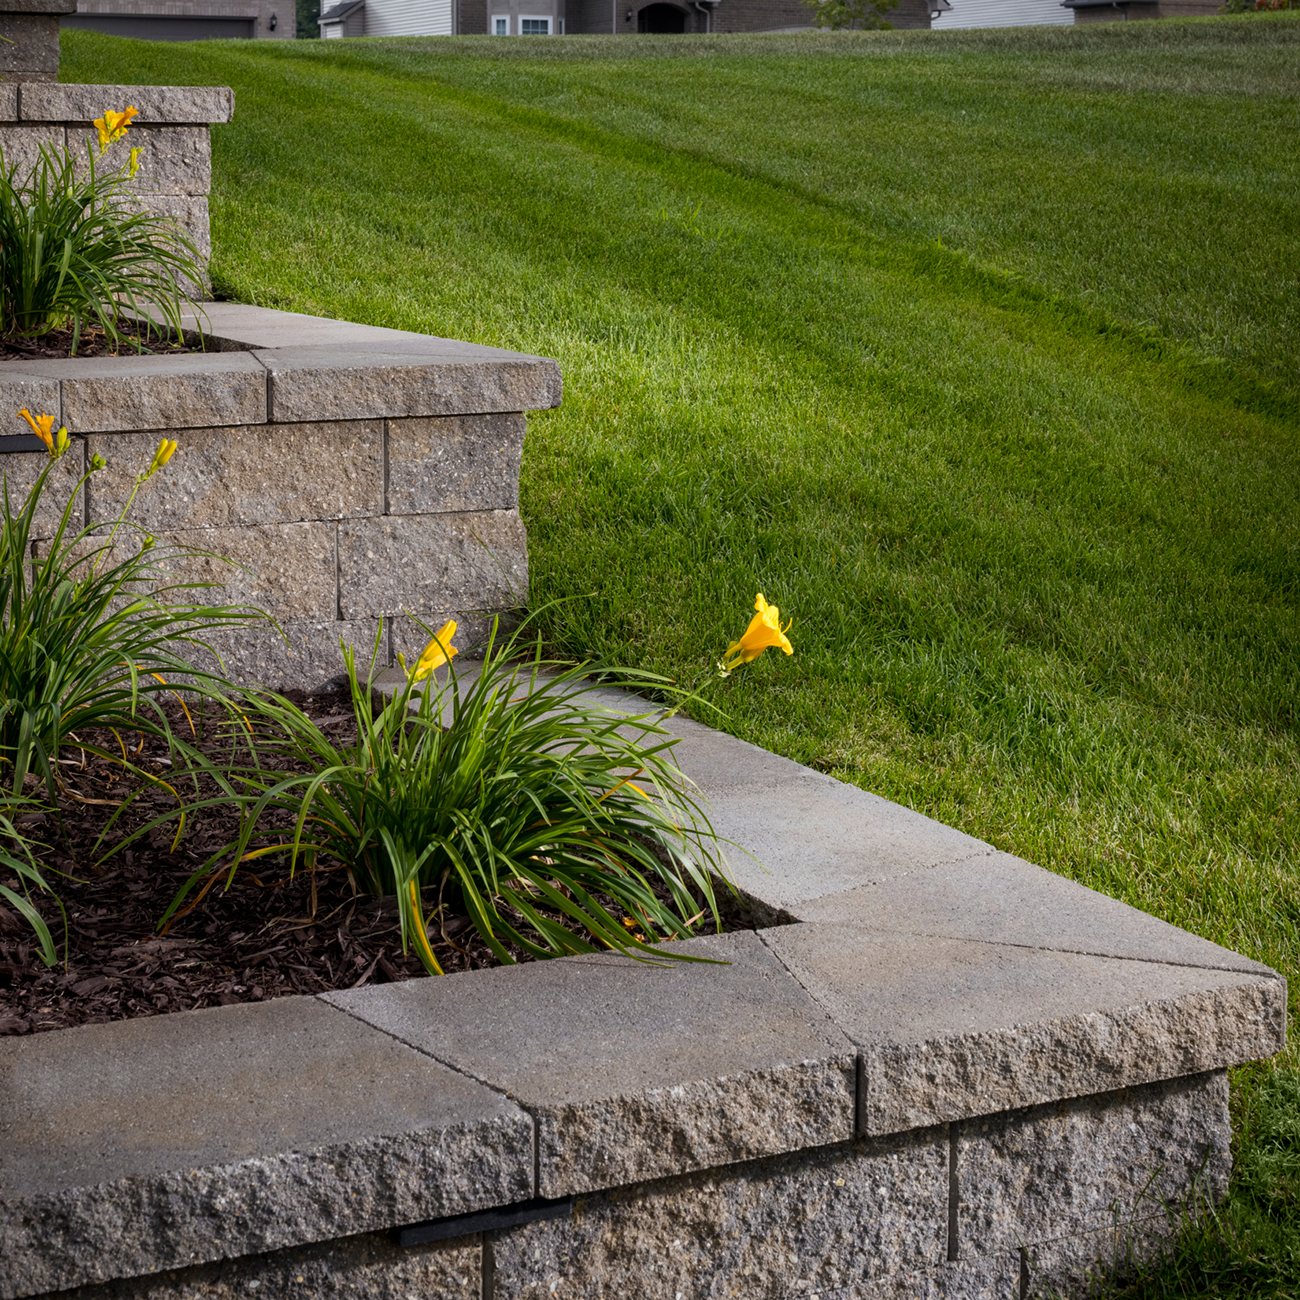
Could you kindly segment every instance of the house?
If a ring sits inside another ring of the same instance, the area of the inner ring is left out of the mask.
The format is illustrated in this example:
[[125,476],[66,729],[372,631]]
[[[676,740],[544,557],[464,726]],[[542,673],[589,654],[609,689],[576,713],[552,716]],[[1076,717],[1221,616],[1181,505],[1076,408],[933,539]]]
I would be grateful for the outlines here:
[[[810,29],[811,9],[801,0],[340,0],[320,16],[321,34],[326,37],[419,35],[428,34],[486,34],[508,36],[583,34],[647,34],[756,32]],[[898,28],[930,27],[932,10],[937,13],[948,6],[948,0],[901,0],[889,19]]]
[[1221,0],[1061,0],[1062,7],[1073,11],[1073,23],[1079,23],[1179,17],[1204,17],[1222,12]]
[[294,39],[296,35],[296,18],[293,0],[78,0],[76,12],[62,16],[59,27],[86,29],[141,39],[173,41],[204,39]]

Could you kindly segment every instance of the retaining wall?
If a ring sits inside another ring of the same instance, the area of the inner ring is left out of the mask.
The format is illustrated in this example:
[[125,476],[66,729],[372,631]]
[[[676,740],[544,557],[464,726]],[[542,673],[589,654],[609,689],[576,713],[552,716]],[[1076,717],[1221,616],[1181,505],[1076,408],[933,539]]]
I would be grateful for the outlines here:
[[[909,811],[682,718],[671,719],[683,770],[700,784],[717,830],[746,851],[729,854],[738,885],[788,924],[689,941],[687,950],[727,964],[645,965],[614,956],[583,957],[0,1040],[0,1296],[221,1300],[240,1296],[530,1300],[604,1297],[1021,1300],[1054,1286],[1071,1295],[1167,1238],[1181,1210],[1221,1196],[1230,1170],[1226,1067],[1278,1051],[1285,1043],[1286,985],[1273,971]],[[605,690],[598,699],[625,712],[634,702]]]
[[[238,682],[321,690],[342,672],[340,638],[368,657],[382,616],[386,618],[381,658],[419,650],[427,637],[401,612],[406,609],[436,628],[447,616],[460,619],[465,644],[482,634],[493,613],[525,604],[528,584],[526,535],[518,510],[518,479],[527,410],[558,405],[561,379],[554,361],[420,335],[231,304],[210,303],[189,323],[207,338],[207,353],[8,363],[0,372],[0,413],[26,408],[56,414],[74,436],[34,535],[51,536],[70,486],[97,453],[109,466],[93,476],[73,512],[84,523],[114,518],[162,435],[179,443],[173,460],[142,490],[130,517],[164,543],[182,543],[227,557],[241,568],[193,556],[169,565],[172,578],[215,582],[200,598],[260,606],[280,625],[213,634],[228,677]],[[0,439],[0,468],[19,492],[45,462],[36,439]]]

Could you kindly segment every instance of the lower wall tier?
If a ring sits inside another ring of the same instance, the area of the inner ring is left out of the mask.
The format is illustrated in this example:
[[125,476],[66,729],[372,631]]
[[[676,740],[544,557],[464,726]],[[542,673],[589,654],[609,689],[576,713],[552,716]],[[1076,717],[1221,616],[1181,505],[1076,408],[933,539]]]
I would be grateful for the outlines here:
[[1221,1198],[1230,1172],[1228,1086],[1224,1071],[1215,1072],[880,1138],[866,1139],[614,1189],[577,1199],[568,1216],[402,1249],[386,1234],[370,1234],[58,1293],[65,1300],[233,1300],[253,1296],[295,1300],[551,1300],[594,1300],[617,1296],[690,1300],[737,1295],[749,1300],[912,1300],[1024,1300],[1031,1296],[1088,1296],[1091,1279],[1123,1272],[1129,1261],[1161,1248],[1185,1211]]

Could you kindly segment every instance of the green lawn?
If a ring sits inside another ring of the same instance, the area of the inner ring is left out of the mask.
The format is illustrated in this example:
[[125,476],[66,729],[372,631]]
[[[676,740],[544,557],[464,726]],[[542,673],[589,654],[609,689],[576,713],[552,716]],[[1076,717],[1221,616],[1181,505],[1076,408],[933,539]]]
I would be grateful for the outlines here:
[[[1013,31],[706,38],[484,39],[153,45],[65,32],[63,80],[233,85],[237,120],[214,131],[214,280],[230,297],[546,353],[562,362],[566,405],[531,421],[522,482],[536,604],[560,597],[547,629],[568,653],[608,656],[705,684],[705,720],[894,799],[1278,967],[1300,975],[1300,437],[1300,14]],[[1284,1294],[1300,1274],[1300,1235],[1259,1225],[1299,1211],[1300,1118],[1261,1070],[1237,1080],[1243,1132],[1290,1131],[1290,1173],[1236,1199],[1263,1271],[1233,1281],[1241,1294]],[[722,683],[708,675],[760,589],[792,619],[796,657],[768,656]]]

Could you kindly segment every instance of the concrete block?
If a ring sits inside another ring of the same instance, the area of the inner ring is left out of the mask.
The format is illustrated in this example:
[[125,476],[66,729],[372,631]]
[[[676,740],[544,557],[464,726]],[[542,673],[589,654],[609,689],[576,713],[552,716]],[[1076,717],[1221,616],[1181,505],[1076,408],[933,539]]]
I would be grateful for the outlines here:
[[1208,1071],[1272,1055],[1285,1045],[1286,984],[1281,978],[922,936],[867,934],[850,925],[801,924],[762,931],[762,938],[862,1051],[861,1128],[867,1133],[886,1133]]
[[797,1293],[781,1300],[1020,1300],[1020,1259],[1018,1254],[971,1261],[945,1262],[933,1267],[900,1269],[888,1275],[857,1284],[816,1293]]
[[334,1005],[516,1099],[537,1121],[538,1195],[554,1197],[845,1140],[853,1134],[855,1059],[849,1044],[750,931],[689,941],[681,950],[731,964],[639,963],[617,956],[580,957],[323,995]]
[[560,399],[559,369],[554,361],[506,353],[486,356],[466,344],[435,351],[424,354],[394,351],[366,351],[353,346],[283,347],[254,353],[271,373],[271,418],[285,422],[313,420],[435,416],[534,410],[558,406]]
[[139,149],[139,170],[129,184],[130,191],[138,194],[183,195],[206,195],[210,192],[211,169],[210,133],[207,126],[132,126],[127,134],[100,155],[98,151],[97,134],[93,128],[83,131],[75,127],[68,127],[68,145],[81,161],[82,172],[88,167],[87,144],[96,155],[96,171],[115,170],[127,163],[131,149]]
[[139,209],[167,219],[171,225],[194,243],[202,260],[206,265],[211,256],[209,205],[206,195],[141,194],[138,201]]
[[17,13],[9,12],[6,17],[5,26],[6,41],[0,44],[0,72],[10,80],[25,83],[33,79],[57,79],[59,60],[59,15],[47,12]]
[[16,179],[19,184],[26,184],[39,159],[41,145],[47,145],[59,150],[64,144],[65,134],[62,126],[50,124],[30,125],[11,125],[0,128],[0,147],[5,165],[15,165],[17,169]]
[[266,372],[250,353],[220,354],[152,355],[35,361],[22,364],[23,375],[61,382],[62,420],[73,433],[163,430],[266,423]]
[[[76,439],[50,472],[33,520],[30,536],[33,540],[52,538],[57,531],[70,498],[75,497],[64,541],[71,541],[84,525],[84,489],[78,487],[83,471],[85,460],[83,440]],[[0,469],[13,513],[18,513],[37,477],[49,462],[48,454],[42,451],[0,454]]]
[[616,1190],[578,1200],[572,1218],[535,1223],[493,1234],[492,1250],[496,1300],[604,1300],[608,1297],[742,1297],[752,1300],[824,1295],[899,1270],[937,1266],[945,1255],[948,1143],[942,1129],[839,1145]]
[[1033,1244],[1025,1249],[1022,1268],[1024,1300],[1091,1300],[1113,1293],[1114,1287],[1130,1276],[1137,1265],[1161,1254],[1172,1246],[1181,1225],[1162,1214],[1154,1217],[1133,1221],[1117,1221],[1107,1228],[1088,1233]]
[[531,1194],[532,1144],[530,1119],[506,1099],[313,999],[287,999],[86,1027],[7,1041],[0,1056],[0,1129],[7,1135],[0,1154],[0,1295],[12,1297],[300,1245],[524,1199]]
[[[150,531],[217,528],[324,520],[382,514],[383,499],[383,425],[376,421],[275,426],[261,425],[185,430],[176,432],[177,449],[171,461],[138,493],[131,517]],[[88,440],[90,454],[99,453],[109,465],[93,477],[90,488],[92,517],[99,520],[115,517],[128,497],[138,471],[149,464],[160,437],[158,433],[93,434]]]
[[[18,88],[16,83],[0,83],[0,123],[9,123],[18,121]],[[75,0],[65,0],[65,2],[75,3]]]
[[[278,629],[269,625],[235,629],[215,629],[203,638],[220,656],[220,661],[195,647],[177,648],[197,667],[212,671],[241,686],[261,686],[278,691],[298,689],[316,693],[339,689],[345,679],[345,664],[339,641],[344,640],[353,647],[359,675],[363,680],[379,625],[379,620],[327,621],[282,620]],[[387,663],[386,637],[380,641],[380,667]]]
[[1269,968],[1109,897],[1008,854],[995,853],[876,882],[798,905],[799,920],[860,925],[864,930],[980,940],[1031,947],[1271,975]]
[[[253,606],[279,620],[331,621],[335,611],[335,525],[326,521],[293,524],[161,532],[155,535],[160,576],[157,584],[161,599],[173,602]],[[213,585],[161,593],[162,587],[178,583],[205,583]],[[185,548],[165,553],[165,547]]]
[[217,123],[231,121],[234,109],[234,93],[228,87],[168,87],[79,84],[24,85],[19,112],[23,121],[91,123],[108,108],[119,111],[130,105],[137,109],[138,114],[129,134],[150,123]]
[[[390,1300],[418,1296],[420,1300],[481,1300],[481,1246],[478,1236],[407,1248],[396,1247],[387,1234],[366,1234],[321,1244],[254,1255],[147,1276],[91,1285],[76,1291],[75,1300],[255,1300],[260,1296],[272,1300]],[[37,1300],[74,1300],[66,1292],[48,1293]]]
[[443,610],[477,611],[516,607],[526,602],[528,589],[527,546],[523,523],[516,511],[489,511],[459,514],[391,517],[343,521],[339,526],[339,611],[343,618],[371,617],[409,609],[427,622]]
[[325,348],[388,352],[456,362],[538,360],[526,354],[419,333],[229,302],[206,302],[201,305],[204,326],[218,341],[242,349]]
[[[781,783],[703,789],[709,800],[708,814],[718,834],[738,847],[727,851],[728,862],[740,887],[769,905],[798,915],[807,900],[946,863],[982,856],[992,851],[982,842],[864,790],[810,772]],[[691,753],[683,753],[678,760],[686,776],[698,781]]]
[[17,367],[12,374],[7,364],[0,375],[0,437],[31,436],[30,427],[16,413],[25,407],[35,415],[50,414],[55,417],[56,429],[61,422],[61,394],[57,378],[25,373]]
[[512,510],[518,506],[518,485],[526,422],[522,413],[388,421],[388,514],[411,515],[488,510]]
[[963,1121],[956,1129],[960,1256],[983,1256],[1064,1237],[1073,1237],[1147,1219],[1176,1215],[1191,1200],[1202,1205],[1217,1203],[1226,1193],[1231,1164],[1227,1074],[1217,1071],[1099,1095],[1077,1098],[1017,1112]]

